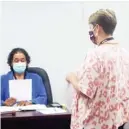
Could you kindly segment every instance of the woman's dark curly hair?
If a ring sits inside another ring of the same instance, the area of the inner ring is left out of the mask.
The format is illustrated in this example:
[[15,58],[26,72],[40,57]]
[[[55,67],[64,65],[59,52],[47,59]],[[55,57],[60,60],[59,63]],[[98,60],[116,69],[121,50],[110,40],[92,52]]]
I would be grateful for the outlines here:
[[11,49],[13,50],[9,53],[7,62],[10,67],[11,67],[13,59],[13,57],[15,54],[19,52],[24,54],[26,58],[27,64],[31,63],[30,62],[30,57],[28,53],[25,49],[21,48],[13,48],[15,49]]

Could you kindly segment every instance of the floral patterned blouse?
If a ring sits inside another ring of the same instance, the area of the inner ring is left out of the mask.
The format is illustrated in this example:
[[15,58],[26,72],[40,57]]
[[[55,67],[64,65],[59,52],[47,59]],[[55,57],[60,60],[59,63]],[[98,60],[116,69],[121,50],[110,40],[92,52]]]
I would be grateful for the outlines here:
[[71,129],[84,129],[82,128],[89,129],[118,129],[119,126],[128,121],[129,121],[129,53],[118,45],[110,44],[105,44],[93,49],[92,51],[88,52],[83,64],[82,65],[78,70],[76,73],[79,79],[79,87],[80,92],[74,90],[74,94],[72,106],[72,108]]

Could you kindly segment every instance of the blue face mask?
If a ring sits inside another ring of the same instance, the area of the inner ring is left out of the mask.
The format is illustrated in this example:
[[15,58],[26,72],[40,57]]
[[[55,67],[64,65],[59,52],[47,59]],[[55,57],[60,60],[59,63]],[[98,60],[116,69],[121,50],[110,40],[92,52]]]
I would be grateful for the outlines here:
[[19,73],[20,74],[25,72],[26,68],[26,62],[19,62],[17,63],[13,63],[13,68],[14,72]]

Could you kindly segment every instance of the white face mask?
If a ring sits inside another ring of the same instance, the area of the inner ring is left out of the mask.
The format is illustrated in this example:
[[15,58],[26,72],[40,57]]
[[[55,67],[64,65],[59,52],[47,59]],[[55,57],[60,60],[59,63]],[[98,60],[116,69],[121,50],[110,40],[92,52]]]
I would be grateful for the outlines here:
[[17,63],[13,63],[13,68],[14,72],[19,73],[20,74],[25,72],[26,68],[26,62],[19,62]]

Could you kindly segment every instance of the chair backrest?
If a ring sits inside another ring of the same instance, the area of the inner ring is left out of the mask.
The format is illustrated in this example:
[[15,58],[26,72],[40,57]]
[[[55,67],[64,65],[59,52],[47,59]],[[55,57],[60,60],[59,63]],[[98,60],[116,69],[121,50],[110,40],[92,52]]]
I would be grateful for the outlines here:
[[38,67],[29,67],[28,70],[28,72],[35,73],[39,75],[41,77],[45,87],[47,95],[48,101],[47,99],[47,104],[52,104],[53,103],[53,99],[52,94],[50,82],[47,72],[43,69]]

